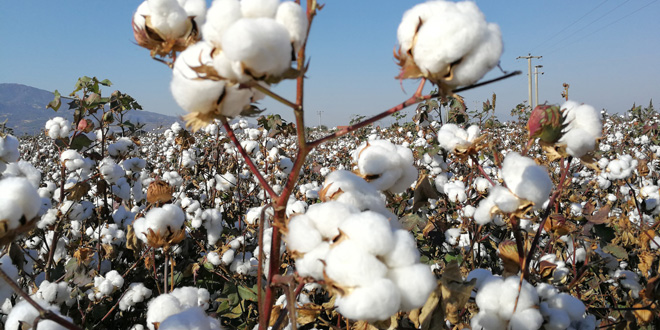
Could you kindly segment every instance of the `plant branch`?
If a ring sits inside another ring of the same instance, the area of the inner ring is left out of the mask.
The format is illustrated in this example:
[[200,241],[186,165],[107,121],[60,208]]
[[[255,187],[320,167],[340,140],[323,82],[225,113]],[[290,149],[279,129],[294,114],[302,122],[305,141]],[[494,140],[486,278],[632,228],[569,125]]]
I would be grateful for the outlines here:
[[235,135],[233,130],[230,126],[226,118],[222,117],[221,121],[229,137],[236,147],[237,149],[244,159],[250,170],[257,178],[263,188],[270,196],[274,201],[279,197],[265,179],[250,157],[240,143],[238,139]]

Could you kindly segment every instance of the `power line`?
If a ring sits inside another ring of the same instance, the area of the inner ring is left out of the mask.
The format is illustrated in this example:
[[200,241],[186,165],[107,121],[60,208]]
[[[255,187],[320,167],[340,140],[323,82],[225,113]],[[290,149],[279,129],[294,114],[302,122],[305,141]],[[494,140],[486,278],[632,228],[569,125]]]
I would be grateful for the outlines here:
[[[566,46],[571,45],[584,39],[598,32],[602,31],[602,30],[623,20],[624,19],[629,17],[645,8],[658,1],[659,0],[653,0],[645,5],[622,17],[605,25],[590,33],[580,38],[570,42],[565,45]],[[557,48],[548,53],[547,55],[552,54],[559,51],[566,48]]]
[[539,47],[543,45],[562,33],[593,12],[604,4],[610,0],[604,0],[604,1],[586,13],[570,24],[566,26],[565,27],[555,34],[548,38],[540,44],[536,46],[532,49],[532,51],[536,50]]
[[560,44],[564,41],[570,38],[576,34],[583,31],[585,29],[590,26],[594,23],[600,20],[606,16],[613,12],[630,1],[631,0],[627,0],[615,7],[610,10],[589,23],[576,31],[575,31],[567,36],[548,47],[546,47],[550,49],[547,51],[552,50],[554,50],[554,47]]

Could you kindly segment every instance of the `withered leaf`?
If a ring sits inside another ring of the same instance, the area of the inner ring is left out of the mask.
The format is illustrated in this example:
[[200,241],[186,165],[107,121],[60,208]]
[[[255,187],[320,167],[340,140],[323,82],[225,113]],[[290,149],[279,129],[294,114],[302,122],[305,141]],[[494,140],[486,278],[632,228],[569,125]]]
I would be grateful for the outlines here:
[[425,174],[420,178],[419,178],[416,186],[414,190],[414,194],[412,210],[413,214],[414,213],[427,203],[429,199],[438,199],[439,197],[438,193],[431,183],[426,174]]
[[617,245],[609,244],[604,247],[601,249],[605,252],[611,254],[620,260],[624,260],[628,258],[628,254],[625,248],[622,247]]
[[472,290],[476,284],[476,279],[473,279],[469,282],[464,282],[459,267],[458,262],[452,261],[446,265],[441,278],[441,305],[446,319],[454,324],[458,323],[460,319],[459,316],[460,312],[466,305],[471,295]]
[[69,200],[76,201],[80,200],[86,195],[90,188],[90,184],[85,181],[81,181],[74,184],[74,185],[69,188],[65,189],[65,194]]
[[508,240],[500,243],[498,249],[499,255],[503,263],[504,267],[504,274],[508,274],[510,275],[518,273],[520,269],[520,256],[515,242]]
[[594,224],[603,224],[608,222],[608,217],[611,207],[609,204],[606,204],[594,214],[592,215],[586,215],[585,218],[590,222]]

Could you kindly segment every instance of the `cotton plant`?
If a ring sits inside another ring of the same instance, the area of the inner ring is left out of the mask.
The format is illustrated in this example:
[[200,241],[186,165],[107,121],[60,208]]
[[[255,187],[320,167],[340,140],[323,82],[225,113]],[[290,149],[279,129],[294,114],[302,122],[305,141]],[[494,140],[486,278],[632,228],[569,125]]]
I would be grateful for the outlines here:
[[496,186],[490,189],[488,197],[480,202],[474,214],[474,219],[478,224],[483,225],[491,222],[496,214],[501,213],[513,213],[520,209],[531,205],[533,209],[540,209],[548,199],[553,186],[546,169],[542,166],[538,165],[530,158],[522,156],[515,152],[511,152],[504,158],[502,169],[502,178],[507,187],[501,186]]
[[360,175],[378,190],[399,193],[407,189],[417,179],[418,171],[414,165],[412,151],[404,147],[395,145],[388,141],[384,140],[373,140],[364,143],[357,148],[353,153],[353,159],[356,164]]
[[436,286],[436,281],[428,266],[419,263],[419,257],[412,235],[404,230],[398,230],[398,224],[393,226],[397,219],[388,219],[378,213],[371,211],[361,212],[353,206],[334,201],[312,205],[305,214],[293,217],[289,224],[286,239],[288,249],[296,256],[296,269],[301,276],[309,276],[319,280],[324,279],[338,295],[335,304],[342,315],[352,319],[374,321],[388,318],[399,310],[408,311],[422,306],[430,293]]

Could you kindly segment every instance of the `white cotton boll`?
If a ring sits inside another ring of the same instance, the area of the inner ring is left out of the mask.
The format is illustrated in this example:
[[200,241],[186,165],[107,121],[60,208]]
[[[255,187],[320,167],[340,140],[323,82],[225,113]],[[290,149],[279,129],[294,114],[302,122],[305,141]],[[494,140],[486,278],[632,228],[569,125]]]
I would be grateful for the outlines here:
[[497,314],[501,307],[500,302],[500,296],[502,293],[503,288],[504,280],[498,277],[491,277],[491,279],[486,281],[481,286],[478,291],[476,296],[475,301],[481,311],[489,313]]
[[6,230],[12,230],[18,228],[21,224],[21,219],[30,221],[36,217],[41,207],[41,198],[34,187],[27,179],[19,177],[10,177],[0,180],[0,219],[6,220]]
[[561,330],[568,329],[571,323],[571,320],[568,314],[565,310],[557,308],[551,308],[547,307],[547,303],[543,302],[540,307],[541,313],[545,316],[546,322],[543,329],[552,330]]
[[152,292],[153,291],[145,287],[143,283],[138,282],[136,283],[131,283],[123,296],[119,302],[119,306],[120,310],[124,311],[129,310],[138,303],[140,303],[151,296]]
[[358,287],[347,296],[338,297],[335,303],[339,312],[345,317],[350,319],[371,321],[384,320],[397,312],[399,307],[401,298],[399,291],[395,285],[390,279],[379,278],[363,286]]
[[178,0],[179,4],[182,6],[189,17],[193,17],[198,29],[203,25],[205,21],[206,11],[206,0]]
[[[11,310],[4,324],[5,330],[19,330],[23,329],[21,323],[31,325],[35,322],[33,321],[41,314],[28,302],[24,300],[16,304]],[[62,326],[55,322],[50,320],[44,319],[39,322],[37,330],[64,330],[68,328]],[[50,305],[46,302],[39,299],[34,299],[36,303],[43,307],[44,309],[49,310],[70,322],[72,322],[72,318],[61,315],[59,306]]]
[[374,187],[352,172],[344,170],[337,170],[327,175],[323,186],[324,196],[323,200],[332,200],[351,205],[360,210],[379,210],[385,207],[385,198]]
[[503,284],[500,288],[499,298],[500,306],[498,313],[501,318],[509,320],[512,316],[515,307],[515,311],[522,311],[526,309],[531,308],[539,303],[539,298],[535,288],[531,284],[524,280],[519,293],[520,278],[516,276],[510,276],[504,280]]
[[41,178],[41,171],[35,168],[32,164],[24,160],[20,160],[17,162],[7,164],[5,171],[0,174],[6,178],[9,177],[21,177],[26,178],[37,190],[40,184]]
[[204,222],[204,226],[207,232],[207,238],[208,244],[212,246],[215,245],[220,238],[224,230],[222,223],[223,220],[221,211],[217,209],[207,209],[202,212],[201,217]]
[[228,59],[235,62],[241,62],[244,73],[254,78],[259,78],[280,75],[290,68],[292,48],[288,31],[280,24],[271,18],[242,18],[237,21],[226,30],[222,37],[222,49]]
[[45,128],[49,137],[52,139],[63,139],[68,137],[71,127],[71,123],[67,120],[61,117],[54,117],[46,122]]
[[314,248],[308,252],[301,258],[296,259],[295,262],[296,269],[299,275],[303,277],[312,277],[317,280],[323,280],[323,270],[325,266],[323,262],[326,258],[328,253],[330,250],[330,244],[327,242],[322,242]]
[[444,234],[445,237],[445,241],[452,246],[457,244],[458,243],[458,239],[460,236],[461,231],[460,228],[451,228],[446,230]]
[[262,17],[273,18],[275,15],[279,4],[280,6],[280,0],[241,0],[241,9],[243,17],[250,18],[255,18]]
[[491,212],[496,205],[494,201],[490,198],[486,198],[480,202],[474,214],[474,219],[477,224],[481,225],[485,225],[491,222],[493,219]]
[[546,283],[538,283],[536,287],[537,292],[539,296],[542,300],[546,300],[550,299],[559,293],[558,289],[553,286],[553,285]]
[[480,43],[469,53],[464,57],[454,71],[454,78],[449,82],[453,85],[462,86],[470,85],[476,82],[499,63],[499,60],[503,50],[503,45],[501,33],[499,26],[493,23],[488,23],[487,28],[483,35]]
[[444,192],[447,196],[448,200],[453,203],[464,203],[467,199],[467,195],[465,191],[465,184],[461,181],[453,181],[444,185]]
[[486,178],[481,177],[477,177],[479,178],[476,178],[473,184],[475,188],[478,192],[484,193],[493,186],[491,184]]
[[387,271],[387,267],[373,255],[365,251],[352,240],[345,240],[332,248],[327,255],[325,271],[328,277],[342,285],[353,286],[362,285],[366,285],[379,278],[384,277]]
[[417,248],[416,242],[412,234],[406,230],[400,229],[393,232],[394,240],[393,247],[387,254],[383,255],[382,260],[386,263],[388,267],[393,268],[411,266],[419,261],[419,251]]
[[638,161],[634,159],[629,155],[622,155],[617,159],[613,160],[607,165],[606,172],[607,177],[611,180],[621,179],[625,179],[631,176],[633,172],[636,168],[638,164]]
[[577,298],[569,294],[565,293],[560,293],[547,300],[549,308],[555,308],[563,310],[567,312],[569,316],[572,321],[576,321],[581,320],[586,310],[584,303]]
[[163,294],[151,300],[148,304],[147,316],[146,321],[147,325],[150,330],[155,330],[154,323],[160,323],[168,317],[178,313],[183,309],[178,299],[170,294]]
[[163,36],[167,38],[179,38],[184,36],[189,29],[188,22],[188,15],[184,9],[179,4],[176,0],[148,0],[150,11],[150,19],[151,27]]
[[215,266],[221,265],[222,261],[220,258],[220,257],[217,252],[213,251],[211,252],[209,252],[206,257],[208,262],[209,262]]
[[289,33],[290,39],[293,44],[295,53],[297,53],[305,42],[308,28],[308,22],[305,10],[298,4],[292,1],[285,1],[279,4],[275,17],[275,20],[284,26]]
[[550,192],[552,189],[552,183],[546,170],[543,166],[538,165],[530,158],[525,157],[515,152],[512,152],[507,154],[504,160],[502,168],[502,176],[509,189],[518,197],[531,201],[535,204],[535,208],[540,208],[549,197]]
[[494,330],[503,330],[507,329],[507,323],[503,320],[498,317],[497,314],[481,311],[477,315],[473,316],[470,321],[470,325],[472,329]]
[[519,199],[515,196],[507,189],[501,186],[496,186],[492,188],[489,197],[487,198],[493,201],[498,208],[502,211],[508,213],[513,212],[519,208],[520,204]]
[[191,68],[211,64],[211,52],[214,48],[209,42],[200,41],[181,52],[174,63],[172,79],[170,87],[173,96],[178,105],[188,112],[192,113],[196,112],[203,113],[211,112],[217,108],[219,99],[225,92],[226,81],[216,81],[208,79],[198,79],[200,75]]
[[191,287],[181,287],[172,291],[171,295],[175,297],[179,300],[181,307],[185,308],[196,307],[201,307],[206,310],[209,306],[208,304],[210,295],[207,289],[203,288]]
[[241,5],[238,0],[214,0],[208,10],[206,16],[206,20],[204,24],[201,28],[203,39],[214,43],[215,44],[220,45],[222,41],[222,36],[229,26],[242,17],[241,9]]
[[539,311],[539,310],[533,308],[523,309],[518,309],[512,316],[509,323],[509,328],[512,330],[535,330],[540,329],[544,321],[543,317]]
[[642,287],[639,283],[639,276],[635,273],[631,271],[618,269],[615,272],[613,277],[617,279],[621,284],[625,288],[630,290],[630,293],[633,298],[637,298]]
[[444,187],[447,184],[449,179],[447,175],[447,174],[444,174],[444,173],[437,176],[434,181],[435,186],[439,193],[445,193]]
[[431,271],[428,265],[418,263],[407,267],[390,269],[387,276],[399,289],[401,296],[401,303],[400,310],[407,311],[422,307],[427,300],[432,291],[437,287],[437,280]]
[[417,177],[417,170],[414,165],[414,160],[410,149],[400,146],[395,145],[386,140],[374,140],[361,144],[353,153],[353,158],[357,165],[361,175],[365,177],[369,177],[368,182],[377,189],[382,191],[389,190],[394,193],[398,193],[402,192],[406,189],[414,182]]
[[[222,115],[229,117],[237,117],[251,102],[256,101],[256,94],[253,90],[246,88],[241,88],[239,84],[228,84],[225,90],[224,97],[220,105]],[[257,145],[252,148],[258,150]],[[263,86],[267,88],[269,86]]]
[[304,215],[308,216],[316,228],[324,239],[330,240],[339,235],[338,227],[351,215],[360,212],[354,206],[334,201],[329,201],[327,202],[314,204],[309,207]]
[[159,208],[154,208],[147,212],[144,218],[136,219],[133,224],[136,235],[144,242],[147,242],[146,234],[150,228],[155,234],[165,235],[169,232],[181,229],[185,220],[185,215],[179,206],[172,204],[167,204]]
[[179,330],[183,329],[194,330],[211,330],[210,319],[202,309],[198,307],[193,307],[168,317],[160,323],[158,329],[161,330]]
[[225,251],[222,256],[221,259],[221,263],[224,265],[229,265],[233,262],[235,255],[235,251],[234,249],[230,249],[226,251]]
[[292,218],[291,219],[288,226],[288,233],[286,237],[287,246],[290,250],[305,253],[310,251],[319,245],[323,239],[320,232],[316,229],[313,222],[308,215],[298,215]]
[[0,163],[9,163],[18,161],[20,156],[19,149],[19,142],[17,138],[8,134],[3,137],[0,137]]
[[596,142],[602,135],[602,125],[600,112],[590,105],[582,104],[569,100],[562,105],[561,108],[565,116],[564,125],[567,125],[563,131],[564,133],[558,142],[566,145],[566,152],[575,157],[581,157],[589,152],[594,150]]
[[349,239],[369,253],[378,256],[384,255],[391,251],[394,238],[389,221],[385,217],[378,213],[371,211],[365,211],[365,212],[353,214],[348,218],[339,226],[339,230],[343,232]]

